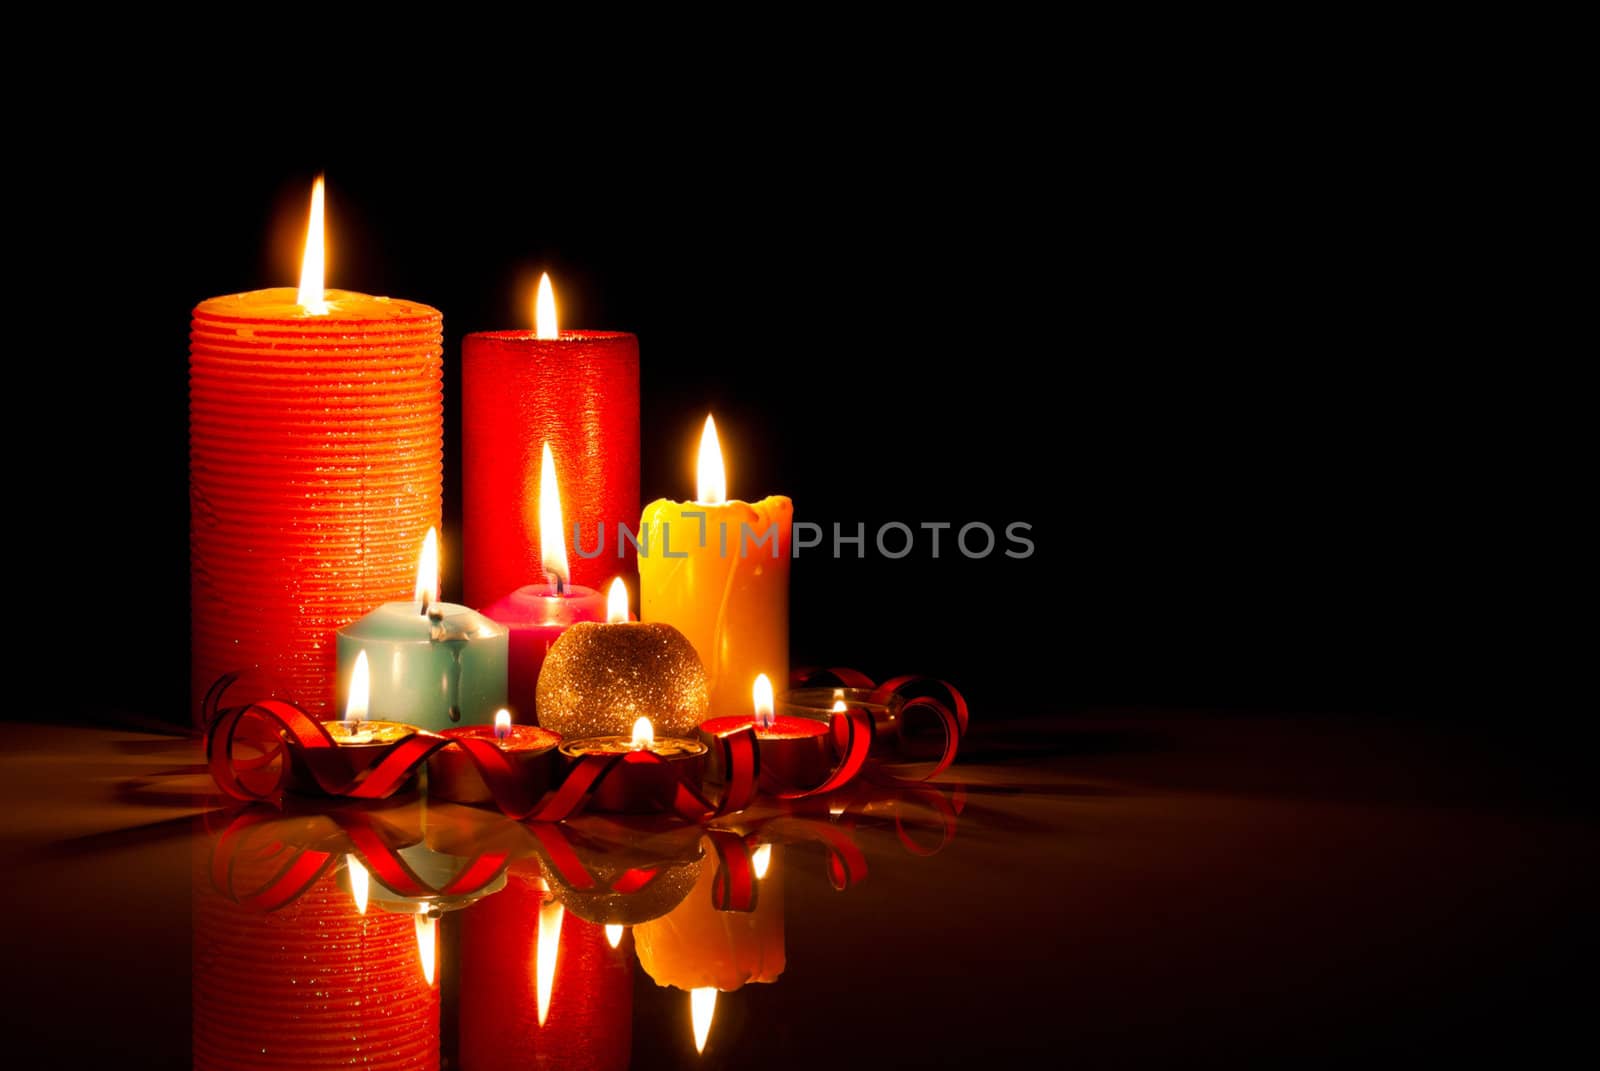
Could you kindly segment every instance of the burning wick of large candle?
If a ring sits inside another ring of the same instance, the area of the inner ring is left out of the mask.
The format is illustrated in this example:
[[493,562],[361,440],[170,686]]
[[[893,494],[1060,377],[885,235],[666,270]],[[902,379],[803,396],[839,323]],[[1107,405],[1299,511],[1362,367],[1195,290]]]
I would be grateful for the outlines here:
[[551,282],[548,273],[542,273],[537,290],[535,302],[535,338],[543,340],[559,339],[555,301]]
[[324,278],[325,270],[324,178],[318,175],[312,190],[309,217],[297,298],[297,302],[311,315],[327,315],[330,310],[325,298]]
[[702,987],[691,990],[691,1017],[697,1053],[703,1053],[709,1034],[716,1006],[718,991],[715,987]]
[[538,1024],[544,1026],[548,1016],[559,949],[560,933],[564,918],[564,905],[553,899],[540,904],[536,956],[536,991]]
[[751,854],[751,861],[753,872],[758,880],[766,877],[770,865],[772,850],[771,844],[763,843]]
[[494,733],[497,742],[503,743],[510,737],[512,722],[510,712],[505,709],[501,709],[496,712],[494,723]]
[[697,504],[722,504],[726,502],[726,469],[713,417],[708,414],[699,447],[697,479]]
[[754,721],[758,730],[772,728],[776,720],[773,688],[768,676],[764,673],[757,676],[753,687]]
[[360,728],[368,713],[370,688],[370,674],[366,652],[362,650],[358,654],[354,664],[344,720],[346,732],[344,743],[369,743],[373,740],[371,732]]
[[648,717],[639,717],[634,724],[630,746],[633,751],[649,750],[654,742],[653,725]]
[[541,564],[547,580],[555,589],[555,595],[563,595],[570,576],[566,552],[562,510],[553,456],[549,443],[545,441],[542,450],[539,497],[539,517]]

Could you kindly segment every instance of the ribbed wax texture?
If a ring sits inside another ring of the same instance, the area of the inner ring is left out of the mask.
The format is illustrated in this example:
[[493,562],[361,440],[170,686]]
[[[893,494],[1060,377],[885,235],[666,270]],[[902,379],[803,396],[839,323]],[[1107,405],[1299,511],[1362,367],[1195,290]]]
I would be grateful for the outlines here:
[[292,1068],[301,1071],[354,1067],[413,1071],[439,1068],[440,991],[424,980],[413,917],[372,909],[363,917],[330,873],[291,905],[270,913],[253,912],[225,898],[213,888],[203,866],[196,871],[193,901],[193,1067],[199,1071],[233,1071]]
[[436,309],[409,302],[329,290],[329,315],[304,315],[290,290],[276,289],[210,299],[193,311],[190,358],[190,448],[193,696],[195,707],[217,676],[254,666],[276,693],[294,699],[315,715],[331,712],[334,689],[334,631],[386,601],[412,598],[419,552],[426,529],[440,524],[442,484],[442,317]]
[[[565,332],[558,339],[540,340],[525,332],[472,333],[464,339],[462,375],[463,578],[466,604],[480,608],[523,586],[543,581],[538,520],[538,494],[542,443],[550,442],[560,485],[572,582],[604,592],[612,577],[634,571],[632,548],[619,560],[617,523],[633,527],[639,515],[639,351],[636,337],[627,333]],[[593,553],[604,529],[604,550],[594,558],[579,557],[571,541],[574,521],[581,526],[583,550]]]
[[462,1071],[525,1071],[548,1068],[564,1071],[620,1071],[628,1067],[631,1049],[632,977],[630,952],[609,947],[602,927],[565,911],[562,923],[548,1018],[541,1028],[537,1013],[537,943],[543,894],[538,868],[525,861],[512,868],[505,889],[461,913],[460,1055]]

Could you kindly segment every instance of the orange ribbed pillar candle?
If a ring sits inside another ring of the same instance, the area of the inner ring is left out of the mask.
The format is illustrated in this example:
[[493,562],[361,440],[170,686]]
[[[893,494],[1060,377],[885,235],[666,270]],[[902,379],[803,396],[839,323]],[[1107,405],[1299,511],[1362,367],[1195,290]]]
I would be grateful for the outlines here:
[[193,310],[190,357],[190,420],[193,698],[196,706],[217,676],[258,666],[271,689],[302,704],[314,717],[331,713],[334,688],[334,631],[384,602],[412,598],[419,547],[428,528],[440,525],[442,478],[442,316],[427,305],[336,290],[326,290],[327,313],[312,313],[297,302],[295,289],[279,288],[209,299]]

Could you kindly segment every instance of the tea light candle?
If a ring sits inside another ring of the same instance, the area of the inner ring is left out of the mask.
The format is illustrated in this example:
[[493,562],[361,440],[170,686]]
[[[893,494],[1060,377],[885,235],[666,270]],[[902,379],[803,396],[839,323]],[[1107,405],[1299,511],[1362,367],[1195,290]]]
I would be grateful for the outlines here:
[[772,684],[765,673],[757,676],[752,690],[754,718],[727,716],[708,719],[699,727],[703,738],[713,740],[753,726],[761,759],[762,778],[787,789],[808,788],[821,784],[834,766],[829,745],[829,723],[815,718],[776,714]]
[[[706,745],[695,739],[655,736],[650,718],[639,717],[630,736],[598,736],[562,743],[560,747],[561,754],[575,760],[594,755],[624,755],[623,761],[597,787],[590,800],[590,807],[596,810],[623,813],[638,813],[657,810],[670,804],[674,786],[686,778],[696,774],[707,751]],[[666,763],[649,762],[645,755],[655,755]]]
[[[493,742],[507,757],[520,780],[528,784],[536,797],[550,787],[555,767],[556,749],[561,739],[558,734],[530,725],[513,725],[509,711],[503,709],[497,712],[494,726],[473,726],[446,730],[442,735],[454,739],[479,739]],[[469,755],[459,748],[444,748],[429,757],[429,797],[467,804],[485,804],[493,802],[492,793]]]
[[506,705],[508,645],[506,631],[494,621],[467,607],[438,601],[438,554],[436,530],[428,529],[419,562],[414,601],[385,603],[359,620],[338,630],[336,643],[340,682],[349,682],[348,673],[359,654],[367,653],[375,665],[370,701],[388,717],[438,732],[454,723],[481,724],[490,722],[496,710]]
[[[349,762],[352,772],[359,774],[378,762],[393,746],[416,732],[414,726],[388,721],[369,721],[369,667],[365,652],[360,652],[354,660],[344,720],[332,720],[321,722],[323,727]],[[318,795],[323,791],[295,748],[289,748],[288,752],[290,767],[287,787],[295,791]]]

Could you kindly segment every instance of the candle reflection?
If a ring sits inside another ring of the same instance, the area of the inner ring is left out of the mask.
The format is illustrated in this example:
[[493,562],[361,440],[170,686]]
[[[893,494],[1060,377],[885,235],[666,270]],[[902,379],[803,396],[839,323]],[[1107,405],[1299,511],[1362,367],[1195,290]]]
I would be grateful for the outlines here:
[[366,915],[370,889],[369,873],[365,867],[353,853],[346,856],[349,882],[354,903],[359,914]]
[[537,995],[538,1021],[541,1027],[547,1022],[550,1003],[558,960],[560,936],[565,910],[560,901],[551,901],[540,905],[537,941],[536,985]]
[[[440,996],[418,969],[417,937],[412,919],[380,911],[363,916],[329,871],[289,905],[267,914],[236,903],[214,888],[207,868],[198,867],[193,887],[194,919],[192,1013],[193,1066],[204,1071],[230,1071],[268,1066],[320,1071],[357,1065],[372,1068],[438,1069]],[[282,854],[251,853],[236,862],[241,881],[267,881],[286,862]]]
[[785,969],[784,902],[779,852],[766,844],[769,862],[753,911],[717,911],[712,897],[718,867],[704,866],[696,886],[682,902],[665,916],[634,927],[634,944],[641,966],[657,984],[692,991],[707,987],[725,992],[739,989],[749,982],[774,983]]
[[437,920],[429,914],[420,914],[415,917],[416,938],[423,977],[430,987],[434,982],[436,973],[438,939],[437,934]]
[[528,859],[512,866],[505,890],[483,900],[458,916],[461,928],[459,988],[460,1064],[462,1071],[524,1071],[531,1068],[558,1067],[565,1071],[620,1071],[630,1065],[632,1005],[632,964],[608,948],[602,927],[587,922],[550,897],[537,860]]
[[691,1019],[697,1053],[703,1053],[708,1039],[717,1001],[718,991],[715,987],[702,987],[694,989],[691,993]]

